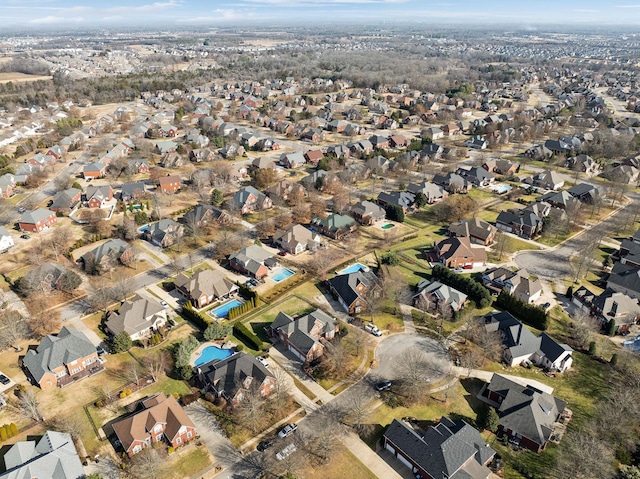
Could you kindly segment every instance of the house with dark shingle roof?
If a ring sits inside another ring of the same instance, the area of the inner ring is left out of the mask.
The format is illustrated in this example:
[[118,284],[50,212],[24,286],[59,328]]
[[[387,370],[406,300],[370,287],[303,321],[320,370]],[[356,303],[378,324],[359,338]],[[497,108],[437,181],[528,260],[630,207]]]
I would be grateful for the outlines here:
[[433,178],[432,182],[445,188],[448,192],[452,194],[457,193],[465,193],[474,186],[473,185],[472,182],[455,173],[449,173],[445,174],[436,174]]
[[430,427],[425,431],[415,429],[405,422],[394,419],[383,435],[383,447],[397,458],[405,465],[410,468],[412,473],[425,479],[441,479],[445,478],[458,479],[487,479],[491,474],[491,470],[487,466],[496,454],[494,450],[486,444],[477,430],[461,419],[453,420],[447,417],[442,417],[439,423]]
[[260,362],[252,355],[241,352],[238,352],[222,360],[215,359],[196,367],[196,373],[202,385],[216,396],[224,399],[234,406],[240,404],[249,394],[257,394],[265,399],[274,389],[277,381],[274,375]]
[[380,206],[375,203],[365,200],[349,207],[349,214],[361,224],[364,225],[371,225],[386,218],[386,211]]
[[532,386],[519,384],[499,374],[493,374],[491,381],[483,386],[477,397],[497,410],[500,421],[498,429],[498,435],[507,437],[510,442],[538,453],[545,449],[548,442],[552,439],[558,422],[568,416],[565,415],[566,402]]
[[197,308],[202,308],[216,300],[223,299],[227,299],[238,291],[238,286],[224,277],[220,270],[202,269],[197,271],[190,277],[182,273],[177,276],[174,283],[177,291]]
[[537,336],[530,331],[527,327],[507,311],[485,315],[485,327],[488,332],[500,332],[504,349],[503,354],[503,359],[511,368],[528,361],[541,367],[563,372],[571,368],[573,359],[572,355],[573,349],[566,344],[560,344],[544,332]]
[[512,270],[504,267],[496,267],[485,270],[482,275],[482,281],[483,285],[497,294],[503,290],[514,295],[526,303],[533,303],[541,296],[542,288],[540,281],[536,278],[532,279],[529,274],[525,269]]
[[267,196],[252,186],[246,186],[236,192],[228,203],[230,208],[240,212],[244,215],[250,214],[259,210],[268,209],[272,207],[272,200]]
[[409,192],[405,191],[397,191],[389,193],[385,192],[380,192],[377,198],[377,203],[384,207],[390,205],[400,206],[405,214],[412,209],[415,201],[415,195]]
[[476,246],[472,246],[469,237],[450,237],[435,244],[435,252],[439,261],[445,266],[451,268],[471,268],[486,265],[487,256],[484,247]]
[[113,200],[113,189],[108,185],[103,185],[99,186],[88,186],[83,194],[86,205],[90,208],[101,208],[108,201]]
[[186,212],[178,221],[183,224],[188,228],[195,226],[201,227],[203,226],[217,224],[224,224],[230,221],[229,215],[228,215],[220,209],[208,204],[198,204],[192,209]]
[[417,184],[412,183],[407,186],[407,191],[417,196],[419,192],[425,195],[428,204],[432,204],[448,197],[448,192],[441,186],[434,183],[425,181],[421,183]]
[[158,301],[143,298],[136,294],[132,299],[124,301],[117,311],[110,311],[105,322],[105,326],[108,331],[113,337],[125,331],[134,341],[148,337],[152,335],[167,323],[167,316],[165,308]]
[[133,259],[134,255],[133,249],[124,241],[120,239],[112,239],[103,243],[99,246],[81,256],[79,259],[83,264],[85,270],[90,269],[94,270],[97,264],[100,271],[109,271],[114,269],[118,263],[126,265],[130,263]]
[[567,191],[571,196],[583,202],[588,203],[592,203],[597,200],[600,196],[600,192],[599,188],[593,185],[585,183],[581,183],[571,187]]
[[488,186],[494,183],[495,177],[493,174],[481,167],[473,167],[469,169],[463,168],[459,168],[454,172],[458,175],[464,178],[476,186]]
[[471,243],[478,244],[486,246],[492,243],[495,237],[497,231],[496,227],[479,218],[474,218],[470,220],[465,220],[451,223],[448,228],[448,235],[451,237],[466,237],[470,239]]
[[367,309],[367,302],[366,297],[370,294],[379,294],[378,278],[371,270],[366,271],[358,271],[353,273],[341,274],[329,279],[327,283],[332,294],[349,314],[357,314]]
[[452,314],[462,309],[467,298],[467,295],[447,285],[442,284],[438,281],[433,281],[421,280],[417,286],[417,291],[412,297],[413,304],[421,309],[440,311],[449,310]]
[[640,269],[639,269],[631,264],[624,264],[621,262],[616,262],[614,265],[607,281],[606,287],[615,291],[623,293],[633,298],[640,299]]
[[21,479],[38,478],[61,479],[77,479],[85,476],[82,463],[70,434],[48,430],[38,441],[30,440],[17,442],[8,449],[4,455],[5,472],[0,473],[0,479]]
[[121,201],[126,202],[142,198],[145,194],[145,183],[141,182],[128,183],[121,185]]
[[511,233],[526,239],[531,239],[542,231],[543,225],[543,219],[533,212],[526,209],[505,210],[501,211],[496,219],[496,228],[506,232]]
[[80,202],[82,191],[76,188],[70,188],[59,192],[55,195],[52,203],[49,209],[56,212],[69,212]]
[[157,222],[150,224],[143,234],[143,237],[148,241],[160,247],[164,248],[172,246],[178,239],[184,235],[184,226],[171,219],[166,218]]
[[332,340],[340,328],[336,320],[319,309],[308,314],[294,318],[280,311],[268,329],[268,333],[273,337],[276,337],[290,351],[301,360],[308,362],[321,356],[324,351],[323,341]]
[[76,380],[98,373],[104,369],[98,359],[96,348],[82,332],[65,325],[57,335],[47,335],[35,349],[29,349],[22,361],[24,367],[39,386],[43,389],[55,386],[63,387]]
[[174,448],[180,447],[195,438],[197,434],[196,427],[172,395],[167,396],[163,393],[159,393],[153,396],[140,400],[134,413],[125,418],[113,423],[113,429],[117,437],[128,456],[132,457],[153,444],[166,441]]

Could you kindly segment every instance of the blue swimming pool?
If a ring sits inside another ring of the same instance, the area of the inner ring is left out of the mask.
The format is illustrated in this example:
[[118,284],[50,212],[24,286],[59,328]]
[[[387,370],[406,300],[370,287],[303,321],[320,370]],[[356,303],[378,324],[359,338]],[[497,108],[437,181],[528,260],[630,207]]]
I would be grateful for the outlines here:
[[202,365],[213,360],[221,360],[226,358],[230,356],[235,353],[230,349],[223,349],[212,345],[204,348],[201,352],[199,357],[195,360],[194,365],[197,367]]
[[339,270],[339,274],[347,274],[354,273],[360,271],[366,272],[370,269],[366,266],[360,263],[356,263],[354,264],[349,266],[340,271]]
[[511,190],[513,188],[509,185],[497,185],[493,188],[493,192],[497,194],[503,194]]
[[290,277],[295,274],[295,272],[287,268],[282,268],[281,270],[271,277],[272,280],[278,283]]
[[229,310],[235,307],[239,306],[243,304],[240,300],[236,299],[232,299],[232,300],[217,307],[211,310],[210,313],[214,315],[219,318],[227,318]]
[[640,335],[638,336],[637,336],[633,339],[626,340],[623,342],[623,346],[627,349],[631,350],[632,351],[640,351]]

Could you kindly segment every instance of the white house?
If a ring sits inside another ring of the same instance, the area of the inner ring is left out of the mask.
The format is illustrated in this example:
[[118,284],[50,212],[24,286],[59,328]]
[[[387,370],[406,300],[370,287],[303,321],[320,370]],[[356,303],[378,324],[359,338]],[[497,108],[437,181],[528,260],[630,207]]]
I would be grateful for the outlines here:
[[0,252],[5,252],[15,245],[12,237],[9,233],[4,226],[0,226]]

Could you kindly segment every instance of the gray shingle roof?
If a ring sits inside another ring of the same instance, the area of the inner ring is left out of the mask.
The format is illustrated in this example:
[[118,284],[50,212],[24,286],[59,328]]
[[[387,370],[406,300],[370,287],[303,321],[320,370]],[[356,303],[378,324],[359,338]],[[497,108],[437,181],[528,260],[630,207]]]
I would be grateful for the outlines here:
[[328,281],[332,287],[343,300],[346,305],[351,305],[360,295],[355,288],[362,282],[368,290],[377,280],[376,275],[370,271],[359,271],[357,272],[338,275],[328,280]]
[[51,216],[56,214],[50,210],[43,208],[39,208],[32,211],[26,211],[21,215],[20,223],[35,224]]
[[256,385],[260,385],[268,377],[273,377],[273,375],[263,364],[258,361],[251,355],[240,352],[222,360],[213,360],[198,367],[199,376],[204,383],[213,387],[218,394],[222,394],[224,391],[226,397],[233,398],[242,385],[246,378],[251,377]]
[[156,301],[151,301],[137,295],[129,301],[123,302],[119,310],[109,313],[106,323],[106,327],[115,335],[125,331],[130,335],[137,334],[150,328],[158,318],[162,317],[166,321],[166,314],[164,308]]

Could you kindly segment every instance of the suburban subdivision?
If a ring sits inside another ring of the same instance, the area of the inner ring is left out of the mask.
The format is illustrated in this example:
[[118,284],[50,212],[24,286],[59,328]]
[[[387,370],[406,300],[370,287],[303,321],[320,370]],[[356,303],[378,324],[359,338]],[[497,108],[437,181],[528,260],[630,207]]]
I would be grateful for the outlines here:
[[[631,479],[640,476],[640,381],[640,99],[636,29],[530,28],[500,25],[351,24],[233,27],[228,22],[192,26],[180,12],[197,1],[153,4],[176,14],[174,23],[78,29],[36,20],[0,37],[0,479],[66,478],[431,479]],[[346,2],[326,2],[346,15],[345,6]],[[400,12],[416,2],[393,3]]]

